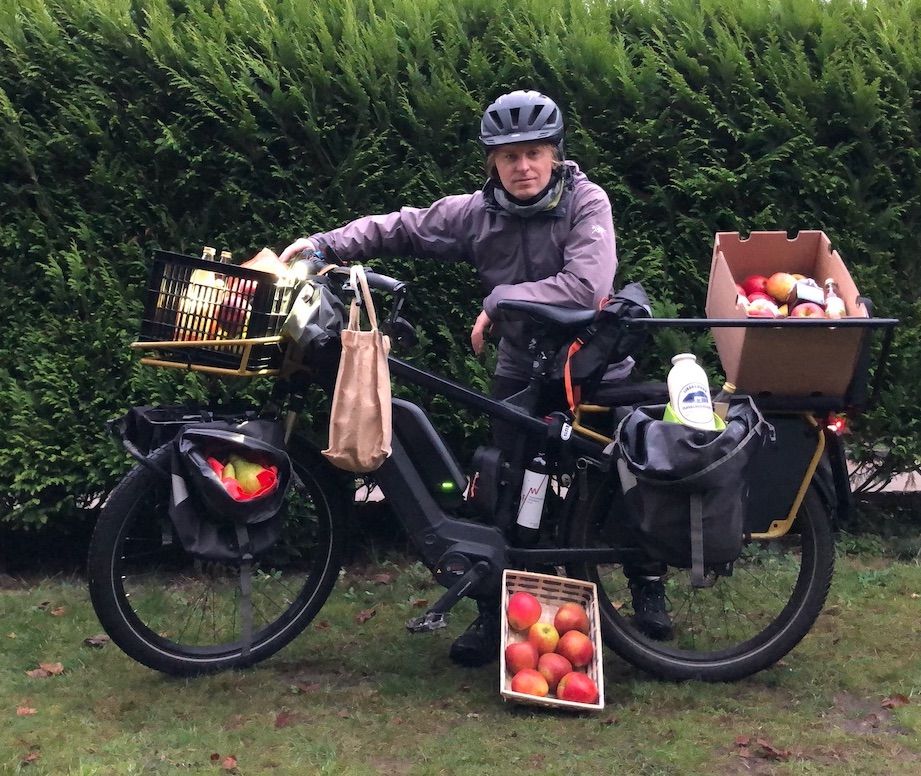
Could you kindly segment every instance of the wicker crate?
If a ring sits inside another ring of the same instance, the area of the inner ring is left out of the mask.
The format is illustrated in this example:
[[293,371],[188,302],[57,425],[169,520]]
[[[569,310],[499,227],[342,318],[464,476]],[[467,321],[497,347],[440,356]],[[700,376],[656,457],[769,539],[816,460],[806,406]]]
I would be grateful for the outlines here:
[[[501,614],[500,675],[500,694],[506,701],[577,711],[597,711],[604,708],[604,697],[602,648],[597,593],[595,583],[561,577],[506,569],[503,574]],[[511,678],[508,674],[505,661],[505,649],[508,644],[523,640],[524,635],[508,627],[507,612],[509,596],[518,591],[530,592],[538,598],[542,605],[541,622],[552,622],[557,611],[562,604],[569,602],[579,603],[586,610],[589,620],[589,636],[594,646],[594,657],[585,672],[593,679],[598,688],[599,696],[597,702],[593,704],[559,700],[551,696],[539,697],[511,691]]]
[[297,284],[254,269],[163,251],[156,251],[147,286],[139,340],[135,347],[156,352],[156,358],[146,359],[147,363],[246,376],[272,373],[282,361],[283,352],[278,335],[295,299]]

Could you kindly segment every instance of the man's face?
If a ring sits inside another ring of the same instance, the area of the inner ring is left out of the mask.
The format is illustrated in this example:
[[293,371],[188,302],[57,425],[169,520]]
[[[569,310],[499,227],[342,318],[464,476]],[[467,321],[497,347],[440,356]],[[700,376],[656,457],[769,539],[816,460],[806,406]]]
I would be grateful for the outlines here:
[[504,189],[517,199],[526,200],[535,196],[548,185],[552,172],[555,155],[553,145],[543,142],[526,142],[501,146],[495,158],[497,173]]

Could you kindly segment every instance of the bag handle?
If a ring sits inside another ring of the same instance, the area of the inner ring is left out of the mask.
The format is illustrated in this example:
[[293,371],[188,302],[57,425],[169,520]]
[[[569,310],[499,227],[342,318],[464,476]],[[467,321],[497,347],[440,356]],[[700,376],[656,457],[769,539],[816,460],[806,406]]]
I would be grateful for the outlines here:
[[355,295],[351,302],[348,326],[349,330],[360,330],[360,324],[359,299],[365,308],[373,332],[379,328],[375,309],[363,266],[355,264],[349,267],[350,283],[354,291]]

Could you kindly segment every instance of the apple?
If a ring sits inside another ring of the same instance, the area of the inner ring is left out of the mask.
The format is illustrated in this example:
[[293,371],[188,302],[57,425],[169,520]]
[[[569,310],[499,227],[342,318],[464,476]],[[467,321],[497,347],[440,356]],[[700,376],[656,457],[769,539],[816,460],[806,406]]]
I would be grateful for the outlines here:
[[765,299],[757,299],[749,304],[747,311],[747,315],[753,317],[764,317],[773,318],[779,316],[779,310],[776,304],[772,301]]
[[524,669],[531,669],[533,670],[538,668],[538,654],[534,645],[527,641],[521,641],[508,644],[505,650],[505,661],[509,672],[515,674]]
[[535,646],[539,654],[544,654],[555,650],[560,639],[560,637],[556,629],[552,624],[544,622],[536,622],[528,629],[528,641]]
[[762,299],[770,301],[775,302],[774,298],[766,292],[760,292],[756,291],[748,295],[748,299],[749,303],[750,303],[758,299]]
[[768,279],[766,276],[758,274],[753,274],[746,277],[741,284],[746,296],[749,297],[752,293],[757,292],[767,293],[766,286]]
[[796,278],[791,274],[786,272],[776,272],[767,279],[766,290],[771,297],[778,302],[785,301],[796,282]]
[[576,667],[587,666],[591,661],[594,654],[594,646],[591,639],[585,634],[577,630],[570,630],[560,638],[556,648],[556,652],[566,658]]
[[558,633],[562,635],[571,630],[577,630],[588,635],[589,631],[589,621],[588,616],[585,610],[580,604],[573,602],[566,602],[560,606],[554,617],[553,625],[557,629]]
[[747,295],[744,288],[741,284],[737,283],[736,284],[736,290],[738,295],[745,297],[747,297]]
[[248,294],[233,290],[225,293],[222,298],[217,314],[217,325],[227,333],[228,337],[232,338],[244,335],[251,311],[251,301],[252,291]]
[[788,304],[783,304],[778,307],[778,317],[788,317]]
[[531,626],[539,620],[543,608],[538,598],[532,594],[525,591],[517,591],[510,596],[507,608],[507,618],[509,626],[515,630],[520,631],[528,630]]
[[511,681],[511,689],[515,692],[542,697],[547,695],[549,691],[549,687],[547,681],[541,673],[534,669],[523,669],[514,675]]
[[542,674],[546,680],[551,692],[555,692],[560,680],[567,674],[573,671],[573,666],[569,660],[556,652],[549,652],[540,656],[537,666],[538,672]]
[[563,700],[584,703],[596,703],[599,697],[599,692],[596,684],[586,673],[572,672],[563,677],[559,682],[556,693],[558,699]]
[[806,301],[796,305],[789,313],[789,317],[794,318],[811,317],[822,318],[826,317],[825,312],[821,306],[813,302]]

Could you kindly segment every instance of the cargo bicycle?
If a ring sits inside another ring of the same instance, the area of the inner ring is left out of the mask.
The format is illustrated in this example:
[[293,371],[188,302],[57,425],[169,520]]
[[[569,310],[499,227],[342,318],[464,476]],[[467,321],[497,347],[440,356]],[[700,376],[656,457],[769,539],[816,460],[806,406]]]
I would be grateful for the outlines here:
[[[667,398],[662,383],[600,385],[571,410],[547,408],[548,397],[560,391],[551,374],[556,354],[594,319],[595,312],[508,301],[502,311],[527,318],[535,328],[533,376],[526,391],[501,402],[391,355],[390,368],[395,382],[414,385],[516,429],[519,441],[511,455],[485,445],[468,467],[461,465],[418,402],[393,399],[393,453],[365,482],[379,487],[420,558],[446,592],[428,611],[406,624],[415,633],[443,628],[449,611],[461,598],[496,597],[504,569],[534,570],[596,583],[603,643],[633,665],[665,679],[736,680],[775,664],[807,634],[822,609],[834,571],[834,517],[847,506],[849,492],[841,442],[827,422],[829,412],[866,403],[869,341],[848,397],[755,397],[776,438],[755,460],[745,494],[742,548],[736,560],[707,570],[707,585],[692,585],[687,564],[669,566],[664,576],[675,635],[667,640],[651,638],[635,626],[624,566],[647,557],[629,529],[630,514],[611,449],[618,422],[635,407],[661,403]],[[339,574],[356,483],[354,475],[333,468],[298,422],[309,402],[328,401],[335,378],[335,346],[291,366],[291,351],[278,334],[297,289],[264,273],[158,251],[147,293],[139,348],[146,351],[145,364],[227,376],[274,378],[270,399],[262,407],[141,408],[135,433],[114,426],[137,463],[109,495],[101,509],[89,551],[88,574],[92,604],[106,632],[127,655],[153,669],[175,675],[193,675],[255,664],[276,653],[306,629],[330,595]],[[279,540],[252,559],[247,583],[241,582],[240,562],[205,559],[184,548],[168,515],[173,438],[185,426],[219,419],[241,423],[264,417],[283,424],[292,471]],[[515,529],[520,483],[536,449],[545,454],[550,480],[537,543],[523,544]],[[251,304],[246,331],[222,335],[217,322],[227,322],[226,292],[189,310],[184,301],[214,292],[196,270],[244,284]],[[409,285],[399,280],[369,271],[368,284],[390,301],[383,327],[397,346],[412,339],[412,328],[402,316]],[[645,318],[622,322],[624,331],[663,326],[711,327],[740,325],[738,321]],[[873,318],[837,324],[883,331],[883,354],[888,348],[895,320]],[[347,299],[353,290],[335,267],[324,276],[331,292]],[[742,325],[763,327],[771,322],[751,320]]]

